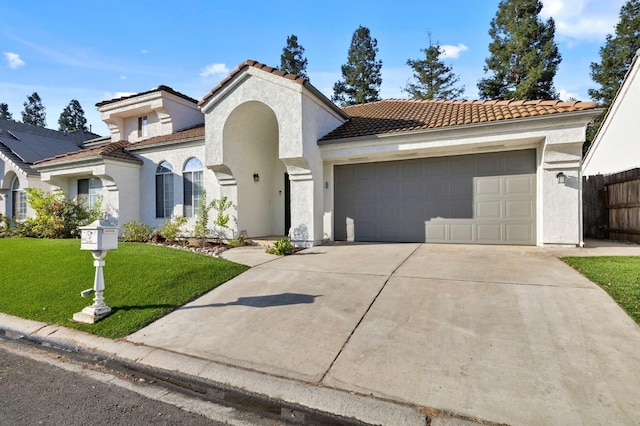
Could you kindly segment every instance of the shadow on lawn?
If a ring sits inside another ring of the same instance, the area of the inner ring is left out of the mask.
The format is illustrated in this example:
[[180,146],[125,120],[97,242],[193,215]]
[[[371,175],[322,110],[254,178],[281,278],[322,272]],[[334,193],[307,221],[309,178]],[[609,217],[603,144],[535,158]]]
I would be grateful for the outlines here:
[[236,305],[253,307],[258,308],[272,307],[299,304],[309,304],[314,303],[316,297],[320,297],[323,295],[313,295],[293,293],[283,293],[279,294],[250,297],[239,297],[236,301],[225,303],[217,303],[205,305],[185,306],[178,309],[189,309],[211,307],[217,307],[232,306]]

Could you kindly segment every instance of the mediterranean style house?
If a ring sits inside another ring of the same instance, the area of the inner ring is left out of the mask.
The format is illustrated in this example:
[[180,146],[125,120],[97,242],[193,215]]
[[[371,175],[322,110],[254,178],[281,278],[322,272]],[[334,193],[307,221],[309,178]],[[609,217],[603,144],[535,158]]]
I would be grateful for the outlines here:
[[75,196],[82,191],[101,195],[107,215],[121,226],[133,219],[154,225],[179,214],[189,218],[192,226],[203,189],[209,200],[226,195],[233,203],[231,236],[245,230],[249,237],[288,235],[300,246],[318,245],[326,240],[546,245],[580,245],[582,240],[581,199],[581,151],[587,125],[599,112],[594,103],[549,101],[428,101],[391,99],[339,109],[307,80],[252,61],[245,61],[199,102],[165,86],[131,96],[97,103],[97,107],[111,134],[108,141],[52,156],[32,164],[43,182]]

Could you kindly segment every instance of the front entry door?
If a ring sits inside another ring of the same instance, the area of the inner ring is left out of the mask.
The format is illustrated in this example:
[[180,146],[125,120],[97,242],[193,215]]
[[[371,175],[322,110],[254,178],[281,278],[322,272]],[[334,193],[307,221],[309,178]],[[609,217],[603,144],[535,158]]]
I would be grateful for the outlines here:
[[285,172],[284,177],[284,192],[285,198],[284,200],[285,204],[284,208],[285,212],[285,235],[289,235],[289,231],[291,227],[291,187],[290,183],[289,174]]

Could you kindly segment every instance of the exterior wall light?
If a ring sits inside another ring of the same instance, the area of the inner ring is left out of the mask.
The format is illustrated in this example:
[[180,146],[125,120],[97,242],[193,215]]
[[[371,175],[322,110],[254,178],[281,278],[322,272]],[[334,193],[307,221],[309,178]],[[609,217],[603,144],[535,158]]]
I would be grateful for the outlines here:
[[254,173],[253,176],[253,181],[255,182],[259,182],[260,178],[258,173]]
[[566,175],[562,172],[558,172],[560,173],[557,173],[556,177],[558,184],[565,184],[566,179]]

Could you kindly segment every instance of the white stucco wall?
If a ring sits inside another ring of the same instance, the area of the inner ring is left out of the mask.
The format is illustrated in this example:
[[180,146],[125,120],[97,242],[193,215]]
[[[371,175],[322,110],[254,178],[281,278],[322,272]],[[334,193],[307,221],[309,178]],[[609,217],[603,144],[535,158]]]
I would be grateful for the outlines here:
[[[206,163],[215,173],[222,185],[221,191],[233,199],[238,208],[238,230],[246,229],[250,236],[257,236],[270,230],[269,234],[282,233],[284,220],[283,173],[289,173],[291,184],[291,236],[303,245],[321,243],[323,235],[323,199],[322,184],[323,166],[317,143],[318,139],[341,122],[337,114],[308,93],[302,85],[264,71],[250,67],[238,75],[201,108],[205,114]],[[244,211],[248,202],[246,197],[252,198],[256,208]],[[257,171],[260,175],[260,185],[255,185],[251,177]],[[269,135],[277,139],[277,152],[272,151],[267,147],[276,145]],[[261,170],[266,170],[267,181],[263,186]],[[273,118],[267,120],[264,112],[270,110]],[[273,130],[272,125],[277,126],[277,133]],[[262,216],[267,216],[268,224]]]
[[[13,208],[12,207],[11,187],[16,176],[19,180],[21,188],[38,188],[47,191],[51,191],[52,187],[48,184],[41,181],[39,175],[28,175],[0,152],[0,214],[11,217]],[[27,216],[31,218],[34,214],[33,209],[27,204]]]
[[[155,227],[160,226],[166,218],[156,218],[155,179],[157,167],[161,162],[166,161],[172,166],[174,173],[173,177],[174,201],[173,216],[184,216],[183,171],[186,162],[191,158],[196,158],[204,164],[204,139],[185,143],[161,146],[132,151],[143,163],[140,172],[140,187],[144,189],[140,193],[140,221]],[[203,180],[208,202],[220,196],[220,188],[215,176],[211,170],[203,168]],[[195,218],[190,218],[185,228],[186,233],[192,232],[195,222]]]
[[60,189],[72,198],[77,196],[77,183],[79,179],[100,178],[102,183],[102,209],[108,219],[120,227],[131,220],[139,220],[140,214],[140,164],[104,160],[102,161],[75,165],[73,168],[65,167],[57,169],[55,166],[41,169],[41,179],[51,185]]
[[[166,91],[161,90],[107,104],[98,108],[102,115],[102,119],[110,129],[112,141],[126,140],[134,142],[157,136],[170,134],[203,123],[204,118],[196,104]],[[138,136],[138,117],[147,116],[147,135]]]
[[583,175],[588,176],[599,174],[612,174],[640,167],[640,121],[637,116],[640,109],[640,61],[637,56],[628,74],[584,160]]

